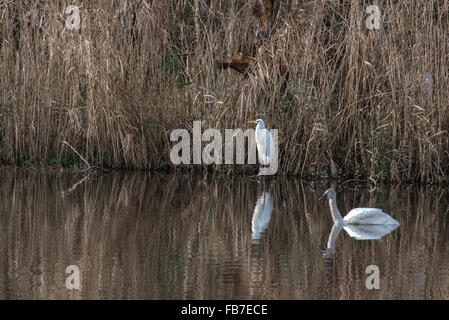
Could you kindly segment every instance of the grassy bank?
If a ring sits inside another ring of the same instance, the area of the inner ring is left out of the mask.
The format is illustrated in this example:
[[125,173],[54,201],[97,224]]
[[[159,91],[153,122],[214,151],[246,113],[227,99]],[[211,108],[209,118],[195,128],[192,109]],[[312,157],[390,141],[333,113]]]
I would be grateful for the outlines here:
[[[365,8],[374,3],[362,1],[284,1],[281,6],[275,32],[258,52],[255,64],[246,78],[231,70],[222,71],[215,68],[215,60],[234,56],[240,52],[251,54],[256,52],[251,11],[245,1],[230,0],[104,1],[19,1],[2,1],[0,10],[0,162],[7,164],[37,164],[70,166],[80,162],[80,157],[60,141],[66,141],[91,164],[109,167],[179,170],[170,163],[170,132],[178,128],[191,128],[193,120],[203,120],[202,128],[247,128],[246,121],[263,117],[268,127],[279,129],[280,153],[280,173],[308,177],[342,175],[357,177],[372,176],[377,180],[442,182],[449,176],[449,1],[376,1],[381,10],[381,29],[367,30]],[[81,30],[67,30],[65,9],[70,4],[80,5]],[[255,171],[256,166],[209,167],[239,173]],[[426,71],[432,78],[431,88],[424,82]]]

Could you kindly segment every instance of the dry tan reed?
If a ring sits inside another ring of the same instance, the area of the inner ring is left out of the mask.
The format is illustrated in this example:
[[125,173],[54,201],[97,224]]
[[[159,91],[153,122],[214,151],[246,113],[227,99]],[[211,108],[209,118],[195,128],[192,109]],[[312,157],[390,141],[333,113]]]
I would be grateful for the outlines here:
[[[238,0],[96,1],[76,1],[81,13],[80,31],[65,29],[67,1],[0,1],[0,161],[9,164],[73,165],[81,159],[59,141],[68,141],[90,164],[104,166],[179,170],[170,163],[170,132],[177,128],[190,128],[194,120],[203,120],[203,128],[246,128],[246,120],[264,118],[269,128],[280,129],[280,173],[312,178],[330,176],[373,177],[378,180],[436,182],[446,181],[449,174],[449,21],[449,1],[374,1],[382,11],[381,30],[367,30],[365,9],[372,1],[318,1],[286,0],[282,3],[273,35],[257,52],[257,61],[246,78],[230,70],[223,71],[215,69],[214,60],[230,58],[240,53],[255,54],[254,20],[247,2]],[[210,169],[238,173],[254,171],[256,167],[247,165],[227,167],[211,166]],[[423,78],[427,71],[432,76],[433,86],[429,96]],[[405,91],[406,78],[412,80]]]

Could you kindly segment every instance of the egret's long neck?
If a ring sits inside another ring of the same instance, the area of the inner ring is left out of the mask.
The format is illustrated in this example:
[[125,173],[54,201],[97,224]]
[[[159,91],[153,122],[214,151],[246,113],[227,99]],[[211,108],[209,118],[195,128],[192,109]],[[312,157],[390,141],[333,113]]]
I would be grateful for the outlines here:
[[332,216],[334,223],[342,223],[343,221],[342,217],[337,206],[336,199],[329,199],[329,204]]

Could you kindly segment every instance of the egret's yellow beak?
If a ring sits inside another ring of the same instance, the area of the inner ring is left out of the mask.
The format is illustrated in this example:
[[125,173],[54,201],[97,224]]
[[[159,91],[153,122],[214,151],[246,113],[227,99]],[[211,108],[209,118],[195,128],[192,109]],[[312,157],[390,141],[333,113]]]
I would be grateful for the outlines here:
[[248,123],[257,123],[257,121],[248,121]]

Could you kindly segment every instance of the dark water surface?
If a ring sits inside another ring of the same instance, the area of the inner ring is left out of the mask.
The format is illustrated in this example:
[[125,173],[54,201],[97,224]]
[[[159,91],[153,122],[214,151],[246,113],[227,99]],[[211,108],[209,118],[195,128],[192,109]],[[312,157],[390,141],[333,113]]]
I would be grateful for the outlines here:
[[[448,191],[437,187],[394,187],[378,186],[376,191],[338,189],[338,207],[344,213],[355,207],[380,207],[400,222],[400,227],[378,240],[357,240],[342,229],[325,257],[322,249],[327,247],[333,224],[327,202],[317,201],[327,186],[307,183],[294,179],[268,181],[266,187],[247,177],[223,178],[150,175],[146,172],[118,173],[82,182],[78,176],[59,176],[20,170],[2,169],[0,173],[0,299],[258,299],[449,299],[449,256]],[[81,289],[66,289],[66,268],[69,264],[78,266],[81,273]],[[369,275],[365,269],[371,265],[378,266],[380,273],[380,289],[367,290],[365,283]]]

